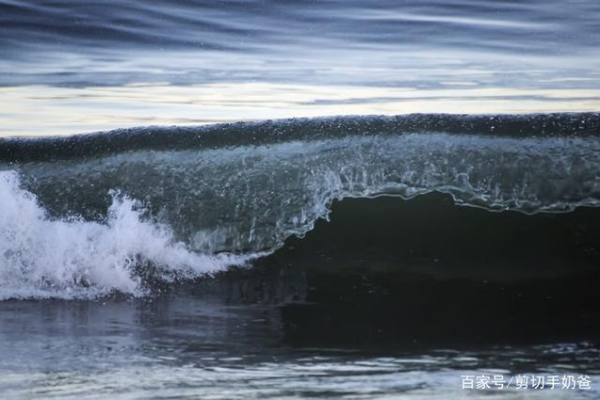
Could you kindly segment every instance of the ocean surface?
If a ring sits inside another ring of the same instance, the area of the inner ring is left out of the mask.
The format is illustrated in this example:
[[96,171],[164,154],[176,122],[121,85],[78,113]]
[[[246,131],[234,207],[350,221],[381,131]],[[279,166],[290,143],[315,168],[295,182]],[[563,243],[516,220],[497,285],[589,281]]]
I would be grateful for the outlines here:
[[486,0],[366,1],[362,0],[294,1],[141,1],[17,1],[0,1],[0,96],[3,100],[0,116],[0,136],[62,135],[146,125],[197,125],[217,122],[339,115],[430,113],[529,113],[598,111],[600,82],[600,4],[593,0],[534,0],[514,1]]
[[600,397],[600,147],[600,4],[594,0],[304,1],[0,1],[0,399],[286,399],[309,398],[370,399],[596,399]]

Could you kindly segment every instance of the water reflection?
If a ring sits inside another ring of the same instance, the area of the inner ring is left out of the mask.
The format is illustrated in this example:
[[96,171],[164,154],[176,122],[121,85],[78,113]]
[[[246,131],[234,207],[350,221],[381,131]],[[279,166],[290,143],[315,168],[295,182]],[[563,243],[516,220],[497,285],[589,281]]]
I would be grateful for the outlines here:
[[592,88],[533,88],[481,87],[464,82],[455,82],[440,89],[418,89],[414,87],[304,85],[250,82],[246,83],[218,83],[188,86],[166,85],[142,85],[82,87],[26,86],[0,87],[0,98],[11,100],[4,103],[0,115],[0,136],[29,136],[62,135],[145,125],[198,125],[210,123],[283,118],[346,115],[429,113],[529,113],[597,111],[600,107],[600,92]]
[[[260,398],[392,398],[472,398],[473,393],[461,390],[461,374],[565,373],[590,375],[594,383],[599,380],[598,348],[587,342],[529,347],[494,347],[467,350],[437,349],[398,352],[372,353],[353,350],[300,348],[293,349],[283,344],[279,309],[250,306],[228,306],[221,302],[194,295],[176,296],[164,296],[148,301],[123,301],[114,299],[106,302],[33,301],[0,303],[0,385],[6,398],[54,398],[77,399],[98,398],[127,399],[131,396],[149,398],[218,398],[237,399]],[[528,391],[528,398],[558,398],[579,393],[559,391]],[[514,398],[519,392],[509,390],[496,394],[501,398]],[[599,394],[597,387],[593,386],[590,398]]]

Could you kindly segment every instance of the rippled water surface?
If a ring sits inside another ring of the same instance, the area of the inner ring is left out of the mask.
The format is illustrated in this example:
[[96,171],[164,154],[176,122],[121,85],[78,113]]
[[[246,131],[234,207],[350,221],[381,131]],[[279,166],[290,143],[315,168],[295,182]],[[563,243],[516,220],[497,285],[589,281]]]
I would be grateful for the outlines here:
[[[115,399],[153,398],[160,399],[240,399],[269,398],[412,399],[489,398],[490,391],[462,390],[462,375],[499,375],[535,374],[544,375],[585,374],[597,383],[600,376],[597,348],[586,342],[579,343],[533,346],[484,346],[476,349],[372,350],[291,347],[285,343],[282,315],[271,308],[257,307],[232,307],[203,298],[181,296],[145,302],[72,303],[66,302],[31,303],[0,302],[0,347],[3,357],[0,367],[0,383],[4,398],[17,399],[43,398],[88,399],[106,398]],[[597,398],[600,394],[596,385],[589,391],[563,390],[518,390],[514,388],[492,391],[494,398],[515,399],[523,397],[545,399]]]
[[0,96],[1,100],[0,131],[1,136],[65,134],[143,125],[201,124],[226,121],[356,114],[397,114],[421,112],[498,113],[597,111],[600,103],[600,52],[599,3],[595,1],[528,0],[516,2],[488,0],[435,1],[418,2],[406,1],[223,1],[127,2],[11,1],[0,1]]

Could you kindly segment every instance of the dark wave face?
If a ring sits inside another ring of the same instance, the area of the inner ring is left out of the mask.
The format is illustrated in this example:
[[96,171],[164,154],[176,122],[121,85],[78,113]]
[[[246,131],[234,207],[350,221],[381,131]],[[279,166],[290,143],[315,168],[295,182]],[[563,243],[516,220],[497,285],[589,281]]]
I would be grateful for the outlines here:
[[[19,295],[32,295],[31,288],[50,295],[71,295],[71,290],[97,294],[113,288],[140,295],[138,265],[148,263],[157,267],[162,280],[201,275],[245,262],[278,249],[288,237],[305,235],[319,219],[328,218],[332,201],[347,198],[366,198],[387,195],[406,199],[432,192],[450,193],[456,204],[480,207],[492,211],[514,210],[529,214],[571,211],[581,206],[594,207],[600,206],[600,143],[597,114],[564,114],[554,115],[483,117],[428,115],[389,118],[373,117],[286,121],[193,128],[146,128],[72,137],[31,140],[8,140],[0,141],[3,227],[2,232],[5,297],[8,284]],[[15,278],[14,265],[22,265]],[[116,268],[118,275],[107,273]]]

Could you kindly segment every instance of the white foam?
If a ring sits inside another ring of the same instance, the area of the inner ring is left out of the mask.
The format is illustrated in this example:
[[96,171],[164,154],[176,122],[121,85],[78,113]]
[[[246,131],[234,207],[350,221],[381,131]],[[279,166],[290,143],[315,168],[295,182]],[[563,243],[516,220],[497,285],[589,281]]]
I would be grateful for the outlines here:
[[12,298],[95,298],[116,291],[135,296],[148,294],[134,270],[135,265],[151,265],[160,278],[167,280],[177,277],[190,278],[220,271],[232,265],[242,264],[254,256],[214,255],[205,255],[192,252],[182,243],[174,240],[171,230],[166,226],[142,220],[137,202],[127,197],[114,195],[106,223],[91,222],[79,219],[61,220],[50,219],[33,194],[21,188],[17,173],[11,171],[0,172],[0,300]]

